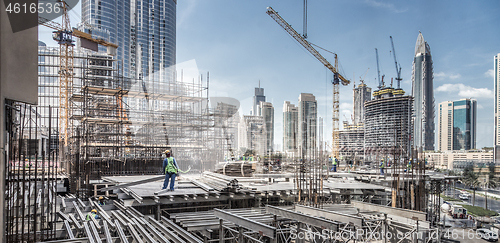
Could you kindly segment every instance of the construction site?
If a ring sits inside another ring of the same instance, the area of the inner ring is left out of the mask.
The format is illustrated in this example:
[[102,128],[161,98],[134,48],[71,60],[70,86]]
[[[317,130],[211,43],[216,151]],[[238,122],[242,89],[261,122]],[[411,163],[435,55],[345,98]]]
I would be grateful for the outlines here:
[[[209,98],[210,74],[187,75],[173,67],[162,70],[161,74],[136,78],[125,77],[122,68],[113,54],[115,44],[95,39],[84,32],[74,29],[69,38],[62,38],[70,28],[68,22],[61,24],[45,20],[42,24],[61,32],[58,49],[38,44],[38,106],[12,101],[6,103],[6,175],[4,212],[6,242],[117,242],[173,242],[178,243],[239,242],[272,243],[295,242],[440,242],[444,229],[441,208],[441,195],[458,177],[435,173],[426,166],[424,153],[411,144],[413,99],[400,88],[393,88],[382,85],[371,95],[371,89],[362,82],[354,91],[355,118],[340,131],[339,106],[339,85],[347,86],[351,83],[339,73],[336,53],[334,65],[329,62],[270,6],[266,13],[332,73],[332,117],[333,123],[331,153],[319,148],[317,139],[306,141],[298,156],[282,158],[279,166],[272,167],[271,156],[252,156],[250,160],[240,159],[236,156],[240,101],[226,97]],[[248,126],[256,126],[238,138],[265,141],[247,145],[259,155],[270,154],[272,143],[266,143],[266,121],[260,116],[244,116],[242,120]],[[163,189],[164,173],[163,163],[166,149],[179,161],[179,171],[174,190]],[[107,53],[73,50],[71,35],[109,48]],[[333,172],[332,157],[342,159]]]

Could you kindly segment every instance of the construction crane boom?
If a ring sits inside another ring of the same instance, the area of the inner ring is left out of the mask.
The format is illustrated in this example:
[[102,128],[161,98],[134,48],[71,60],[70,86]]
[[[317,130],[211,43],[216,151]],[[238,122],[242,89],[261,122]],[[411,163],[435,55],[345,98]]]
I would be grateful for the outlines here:
[[296,31],[271,7],[268,7],[266,13],[271,17],[291,36],[298,42],[317,59],[326,67],[333,73],[336,74],[342,83],[342,85],[349,85],[350,81],[343,77],[334,66],[323,57],[315,48]]
[[395,64],[397,75],[396,79],[397,83],[397,88],[400,89],[400,83],[402,79],[401,76],[401,67],[399,64],[399,68],[398,70],[398,65],[396,57],[395,48],[394,49],[393,39],[391,35],[390,37],[392,48]]
[[378,50],[379,49],[375,48],[376,54],[377,69],[378,79],[379,84],[378,88],[381,89],[382,89],[384,85],[383,84],[383,77],[381,81],[380,74],[379,65]]
[[[345,86],[349,85],[350,81],[343,77],[338,71],[338,63],[337,54],[335,54],[335,66],[326,60],[307,40],[291,27],[272,7],[268,7],[266,13],[272,18],[291,36],[298,42],[318,60],[327,68],[332,72],[334,76],[332,81],[333,87],[333,94],[332,101],[333,105],[332,120],[332,156],[339,158],[339,147],[340,143],[339,138],[340,138],[339,127],[339,87],[340,83]],[[306,5],[306,2],[303,3]]]

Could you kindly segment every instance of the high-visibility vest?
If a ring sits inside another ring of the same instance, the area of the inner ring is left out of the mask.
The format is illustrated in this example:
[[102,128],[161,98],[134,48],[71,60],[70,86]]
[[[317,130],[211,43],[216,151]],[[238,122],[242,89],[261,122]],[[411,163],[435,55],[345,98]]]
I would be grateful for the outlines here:
[[172,157],[167,157],[167,160],[168,162],[166,167],[165,170],[166,173],[177,173],[177,169],[174,164],[174,158]]
[[88,213],[86,217],[86,220],[91,220],[91,218],[95,218],[96,214],[94,213]]
[[338,162],[337,158],[334,158],[333,163],[333,165],[337,165],[337,161]]
[[384,162],[382,162],[381,161],[380,168],[384,168],[385,164],[384,166]]

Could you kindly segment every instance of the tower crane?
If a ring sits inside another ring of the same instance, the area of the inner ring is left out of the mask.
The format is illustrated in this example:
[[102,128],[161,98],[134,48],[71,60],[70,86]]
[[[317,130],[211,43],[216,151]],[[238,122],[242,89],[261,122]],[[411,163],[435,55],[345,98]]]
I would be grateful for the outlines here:
[[70,101],[70,96],[73,92],[74,62],[74,43],[73,36],[93,42],[108,47],[108,54],[115,54],[118,45],[111,43],[101,39],[96,39],[92,37],[92,35],[78,30],[71,27],[68,11],[69,5],[63,0],[57,0],[61,3],[62,13],[62,20],[61,24],[55,22],[41,17],[37,18],[39,24],[55,30],[53,33],[53,38],[59,45],[59,86],[60,90],[59,103],[59,139],[66,147],[68,144],[68,135],[71,134],[71,122],[70,120],[72,111]]
[[377,68],[378,80],[379,84],[378,88],[381,89],[385,86],[383,80],[385,75],[382,76],[382,80],[380,76],[379,63],[378,52],[377,48],[375,48],[376,54]]
[[396,79],[397,83],[397,88],[400,89],[400,82],[402,81],[401,74],[401,68],[400,64],[398,69],[398,64],[397,62],[395,50],[393,42],[393,39],[391,35],[390,37],[392,48],[395,64],[397,75]]
[[370,68],[368,68],[364,74],[362,78],[361,77],[360,75],[360,80],[361,84],[364,84],[364,81],[366,77],[367,73],[368,72]]
[[336,53],[335,55],[335,64],[333,65],[324,58],[312,45],[313,44],[309,42],[286,22],[272,7],[268,7],[266,13],[272,18],[291,36],[308,51],[328,69],[333,73],[333,78],[332,82],[333,86],[333,111],[332,118],[333,122],[332,137],[332,155],[338,157],[339,157],[339,85],[341,84],[345,86],[349,85],[350,81],[343,77],[338,71],[338,61]]

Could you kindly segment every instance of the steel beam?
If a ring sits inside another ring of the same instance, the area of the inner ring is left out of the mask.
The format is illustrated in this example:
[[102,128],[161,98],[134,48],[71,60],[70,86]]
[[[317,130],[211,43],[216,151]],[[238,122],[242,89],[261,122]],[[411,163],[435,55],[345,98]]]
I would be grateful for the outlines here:
[[248,219],[232,213],[222,210],[218,209],[214,209],[214,215],[220,219],[226,220],[231,222],[239,226],[242,226],[253,231],[259,232],[263,235],[272,239],[276,239],[276,228],[256,221]]
[[308,206],[304,206],[296,204],[295,207],[295,212],[299,212],[305,214],[318,217],[323,217],[327,219],[329,219],[333,221],[339,221],[343,223],[349,223],[353,224],[358,227],[362,227],[363,225],[363,218],[357,216],[349,215],[337,212],[325,210],[324,209],[314,208]]
[[141,223],[136,220],[137,219],[132,219],[135,223],[135,227],[137,227],[139,231],[149,243],[156,243],[157,241],[142,227]]
[[[163,233],[167,235],[167,237],[175,243],[185,243],[185,241],[183,240],[175,234],[171,233],[171,231],[166,227],[152,217],[148,217],[148,218],[152,225],[163,232]],[[148,222],[147,224],[149,224]]]
[[96,223],[91,221],[89,224],[90,224],[92,231],[94,235],[94,237],[97,243],[102,243],[102,241],[101,240],[95,224]]
[[203,243],[203,241],[197,238],[179,226],[177,225],[172,221],[163,216],[161,218],[162,220],[167,226],[168,227],[172,229],[178,234],[179,234],[187,240],[192,243]]
[[106,243],[110,242],[110,243],[112,242],[111,235],[109,231],[108,225],[106,221],[103,221],[104,232],[106,240]]
[[165,176],[163,174],[162,176],[158,176],[142,180],[140,180],[133,182],[123,184],[115,186],[107,187],[99,189],[99,191],[103,192],[112,190],[117,189],[133,186],[156,181],[160,180],[165,179]]
[[90,230],[87,222],[84,222],[83,225],[85,233],[88,239],[89,243],[96,243]]
[[70,239],[74,239],[75,238],[70,225],[69,224],[68,220],[65,220],[64,223],[65,228],[67,232],[68,236]]
[[295,220],[302,223],[314,226],[337,231],[340,223],[325,219],[296,212],[289,210],[284,209],[277,207],[266,205],[266,213],[269,213],[286,218]]
[[379,212],[382,213],[387,213],[389,217],[392,215],[411,219],[418,218],[418,220],[422,221],[426,221],[426,213],[412,210],[396,208],[391,207],[387,206],[357,201],[351,201],[351,204],[355,207],[359,208],[360,210],[373,211]]
[[127,225],[131,234],[137,243],[144,243],[140,237],[132,224],[128,223]]
[[115,220],[116,230],[117,228],[118,235],[121,241],[121,243],[128,243],[128,241],[124,233],[123,229],[122,229],[119,221],[117,220]]

